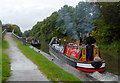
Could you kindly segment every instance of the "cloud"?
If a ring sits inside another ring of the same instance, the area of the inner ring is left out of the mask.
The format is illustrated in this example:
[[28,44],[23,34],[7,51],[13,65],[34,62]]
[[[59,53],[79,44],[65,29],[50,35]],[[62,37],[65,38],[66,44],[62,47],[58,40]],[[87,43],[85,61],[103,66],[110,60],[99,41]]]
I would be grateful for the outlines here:
[[1,20],[3,24],[9,23],[12,24],[17,24],[21,29],[23,33],[24,31],[32,28],[37,22],[37,21],[41,21],[52,14],[55,11],[57,11],[66,4],[71,5],[69,6],[74,6],[74,7],[78,4],[80,0],[2,0],[0,3],[0,20]]

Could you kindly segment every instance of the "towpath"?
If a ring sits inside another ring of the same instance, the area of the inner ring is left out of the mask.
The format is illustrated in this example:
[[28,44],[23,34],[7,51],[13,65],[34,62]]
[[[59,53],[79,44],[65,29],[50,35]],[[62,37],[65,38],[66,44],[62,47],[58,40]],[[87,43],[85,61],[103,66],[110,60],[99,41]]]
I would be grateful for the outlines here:
[[5,38],[5,40],[7,40],[9,44],[9,50],[8,48],[5,52],[4,50],[4,53],[8,54],[9,58],[10,56],[11,62],[11,77],[9,77],[8,81],[49,81],[42,73],[41,71],[40,73],[40,69],[39,71],[37,65],[34,64],[34,63],[24,56],[24,55],[17,47],[17,43],[13,41],[12,36],[11,38],[11,33],[6,33]]

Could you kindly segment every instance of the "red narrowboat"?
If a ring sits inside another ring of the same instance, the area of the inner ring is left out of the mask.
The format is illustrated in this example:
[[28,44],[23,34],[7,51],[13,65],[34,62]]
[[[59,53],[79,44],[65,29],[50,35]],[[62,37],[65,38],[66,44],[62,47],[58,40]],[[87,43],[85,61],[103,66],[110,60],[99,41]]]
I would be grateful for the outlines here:
[[49,50],[50,54],[60,59],[70,65],[74,67],[79,70],[86,72],[93,72],[97,71],[100,72],[104,72],[105,70],[105,60],[103,60],[101,59],[99,47],[95,45],[92,45],[92,54],[89,60],[87,60],[87,58],[89,55],[87,47],[87,45],[82,45],[78,46],[71,43],[65,44],[65,46],[62,46],[58,44],[54,44],[53,42],[55,38],[53,38],[50,43],[49,46]]

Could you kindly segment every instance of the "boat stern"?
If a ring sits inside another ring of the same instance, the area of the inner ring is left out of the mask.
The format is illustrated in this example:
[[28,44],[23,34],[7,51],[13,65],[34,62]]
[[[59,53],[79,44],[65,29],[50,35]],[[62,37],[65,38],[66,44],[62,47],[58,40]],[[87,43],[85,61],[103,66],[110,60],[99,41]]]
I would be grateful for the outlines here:
[[99,62],[77,62],[77,66],[76,66],[78,70],[84,71],[85,72],[89,72],[90,73],[98,71],[99,72],[104,72],[105,70],[105,62],[103,61]]

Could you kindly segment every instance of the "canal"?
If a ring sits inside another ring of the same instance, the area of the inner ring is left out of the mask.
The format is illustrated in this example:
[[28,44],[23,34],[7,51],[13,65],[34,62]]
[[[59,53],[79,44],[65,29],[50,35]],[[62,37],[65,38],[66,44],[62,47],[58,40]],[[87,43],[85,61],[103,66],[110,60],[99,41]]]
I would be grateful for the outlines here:
[[109,72],[114,73],[112,74],[120,75],[119,70],[118,61],[120,61],[120,58],[117,57],[117,55],[114,55],[113,57],[112,53],[108,53],[103,51],[101,51],[101,57],[105,60],[106,64],[106,71]]

